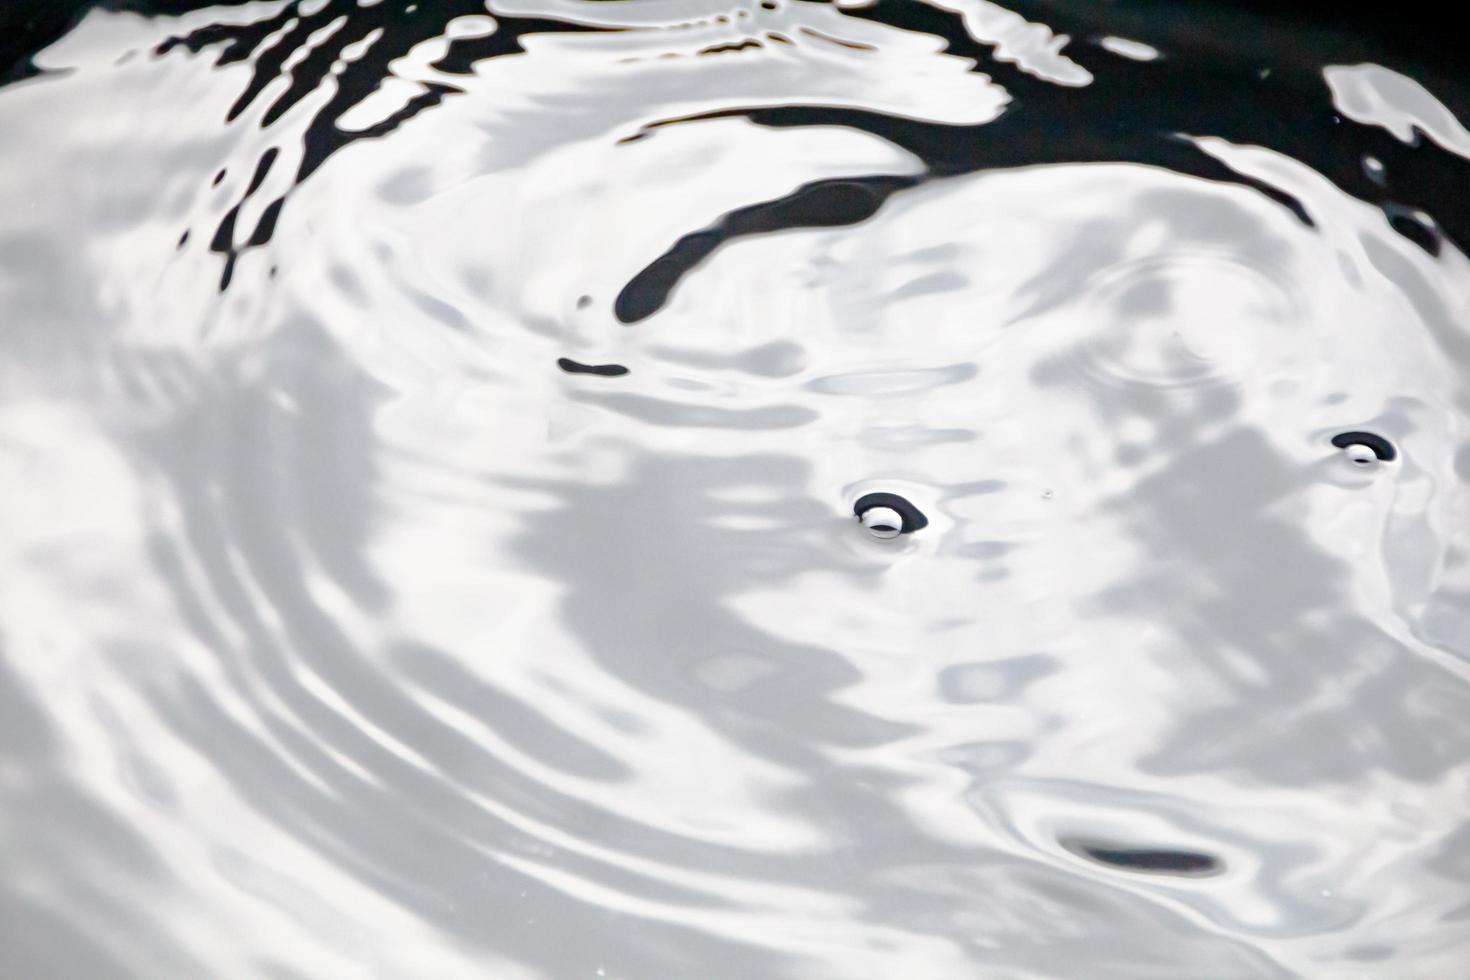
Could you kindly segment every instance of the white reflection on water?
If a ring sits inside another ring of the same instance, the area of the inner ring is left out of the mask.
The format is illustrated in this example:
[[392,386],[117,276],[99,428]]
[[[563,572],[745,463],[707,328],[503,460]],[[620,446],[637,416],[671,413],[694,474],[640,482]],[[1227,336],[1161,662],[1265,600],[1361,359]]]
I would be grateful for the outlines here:
[[[1470,682],[1470,273],[1453,245],[1433,256],[1391,230],[1383,214],[1287,156],[1193,132],[1199,151],[1298,200],[1313,225],[1253,189],[1129,163],[1057,164],[927,179],[858,225],[750,236],[726,243],[680,281],[662,311],[630,327],[613,318],[613,296],[680,237],[818,178],[924,174],[923,161],[879,137],[837,126],[766,128],[735,117],[648,126],[732,106],[836,103],[951,124],[993,120],[1010,96],[934,39],[806,5],[746,13],[789,40],[692,57],[751,32],[685,2],[605,8],[562,2],[491,10],[641,28],[613,34],[546,34],[451,81],[463,91],[384,139],[348,145],[292,191],[312,98],[263,127],[268,100],[220,127],[250,72],[182,51],[145,54],[180,24],[96,12],[40,60],[62,71],[0,90],[0,307],[7,312],[0,394],[0,840],[0,972],[21,976],[1227,977],[1452,975],[1466,957]],[[206,239],[271,145],[280,153],[237,225],[291,191],[272,242],[242,253],[227,292]],[[1464,134],[1422,87],[1405,103],[1378,74],[1334,72],[1332,88],[1369,122]],[[1050,30],[968,3],[965,23],[1003,26],[1023,71],[1082,86]],[[851,501],[870,490],[903,493],[931,520],[921,533],[881,542],[852,520]],[[1395,462],[1355,468],[1329,440],[1356,428],[1393,440]],[[442,40],[394,63],[403,84],[433,81]],[[1172,874],[1095,857],[1170,853],[1209,872]],[[266,18],[279,4],[189,14],[189,25]],[[630,368],[622,378],[561,372],[562,357]]]

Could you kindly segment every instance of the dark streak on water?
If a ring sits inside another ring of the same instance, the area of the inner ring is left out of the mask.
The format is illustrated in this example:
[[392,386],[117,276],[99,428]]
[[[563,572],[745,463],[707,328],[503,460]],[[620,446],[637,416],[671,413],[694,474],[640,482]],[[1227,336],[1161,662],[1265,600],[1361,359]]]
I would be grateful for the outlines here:
[[[947,52],[972,59],[1016,100],[999,121],[975,127],[951,126],[852,109],[805,105],[711,112],[693,119],[740,115],[763,127],[841,125],[880,136],[920,156],[931,177],[1042,163],[1120,161],[1154,164],[1206,178],[1249,185],[1311,224],[1311,217],[1297,200],[1263,182],[1238,174],[1176,137],[1180,133],[1203,133],[1280,150],[1325,174],[1346,192],[1383,208],[1395,229],[1434,255],[1439,234],[1411,215],[1419,210],[1435,214],[1444,233],[1461,246],[1470,240],[1470,162],[1427,141],[1407,147],[1382,130],[1344,120],[1326,107],[1316,66],[1326,60],[1364,60],[1382,51],[1385,36],[1399,43],[1412,38],[1415,59],[1457,65],[1457,52],[1430,23],[1417,34],[1413,17],[1355,17],[1335,6],[1240,4],[1312,28],[1310,53],[1287,32],[1263,35],[1247,20],[1230,20],[1230,4],[1139,5],[1149,13],[1108,10],[1105,19],[1091,3],[1015,3],[1018,13],[1082,38],[1104,32],[1116,13],[1124,24],[1135,19],[1143,37],[1157,31],[1197,48],[1186,56],[1139,64],[1076,44],[1067,53],[1094,75],[1095,83],[1079,89],[1048,84],[991,57],[990,47],[971,40],[956,15],[912,0],[879,0],[848,12],[852,16],[945,39]],[[273,80],[286,73],[290,83],[264,113],[266,126],[320,86],[344,48],[381,29],[384,36],[336,77],[337,91],[311,119],[295,183],[305,181],[330,155],[359,140],[383,137],[458,90],[435,82],[389,117],[363,131],[346,132],[334,125],[337,117],[381,86],[390,62],[458,17],[485,12],[480,0],[392,1],[363,9],[353,0],[331,0],[267,50],[257,49],[298,12],[294,3],[257,24],[208,26],[158,45],[157,55],[179,45],[195,52],[218,45],[218,67],[253,59],[250,80],[229,112],[230,119],[245,111]],[[820,184],[782,199],[741,209],[704,231],[691,231],[623,288],[614,306],[619,320],[634,323],[658,310],[681,277],[728,239],[780,227],[814,227],[862,219],[835,214],[815,219],[801,217],[803,191],[826,195]],[[478,62],[523,51],[520,39],[535,33],[595,31],[599,28],[547,19],[500,16],[493,35],[454,39],[435,67],[449,74],[468,74]],[[255,193],[257,179],[217,226],[210,247],[225,257],[220,288],[227,288],[240,251],[268,243],[285,199],[273,201],[243,240],[235,222],[240,207]],[[81,6],[50,6],[40,5],[29,15],[34,45],[72,21]],[[1255,57],[1237,58],[1228,41],[1191,31],[1189,16],[1217,19],[1251,40]],[[832,183],[870,189],[874,206],[918,180],[876,176]],[[349,22],[287,71],[284,63],[306,38],[345,13]],[[121,3],[122,8],[172,13],[204,5],[176,0],[171,3]],[[1365,154],[1381,159],[1392,179],[1385,187],[1362,171]],[[1331,12],[1331,18],[1313,23],[1302,15]],[[23,78],[29,70],[23,59],[10,71]],[[1444,90],[1454,108],[1455,87]]]
[[591,365],[581,363],[564,357],[557,360],[558,367],[565,373],[594,375],[608,377],[617,377],[629,374],[629,369],[623,365],[612,363]]
[[741,208],[726,215],[712,227],[685,236],[627,283],[615,299],[614,313],[623,324],[644,320],[661,309],[678,281],[725,242],[747,236],[769,234],[784,230],[841,226],[859,223],[874,215],[890,195],[918,184],[918,178],[892,177],[871,177],[858,179],[835,179],[812,182],[781,198]]
[[1216,874],[1223,870],[1222,862],[1208,854],[1187,851],[1132,847],[1098,842],[1069,840],[1062,843],[1070,850],[1105,865],[1129,871],[1160,874],[1169,874],[1194,877]]
[[[217,68],[253,59],[251,79],[227,114],[227,123],[244,113],[272,81],[285,75],[291,83],[262,114],[261,125],[266,128],[302,99],[318,90],[345,48],[380,30],[383,37],[337,76],[335,95],[315,114],[304,135],[304,149],[294,183],[304,182],[330,155],[359,140],[383,137],[459,90],[447,84],[429,83],[400,109],[370,127],[348,133],[335,125],[338,117],[378,89],[389,73],[389,64],[425,38],[437,36],[453,18],[484,13],[481,0],[435,0],[410,14],[403,8],[417,4],[386,2],[364,9],[354,0],[331,0],[315,13],[300,17],[297,4],[288,4],[274,17],[246,25],[212,25],[159,44],[154,53],[162,56],[177,46],[196,52],[221,44]],[[577,25],[535,18],[498,18],[498,29],[490,36],[455,39],[435,67],[449,74],[469,74],[476,62],[524,51],[519,40],[530,33],[592,31]],[[217,228],[210,248],[226,257],[219,288],[227,289],[240,251],[269,242],[285,198],[272,202],[244,242],[239,241],[235,226],[236,215],[260,183],[257,179]],[[311,35],[343,15],[351,15],[346,25],[288,69],[285,62]],[[265,41],[294,18],[298,24],[268,48],[259,50]],[[269,162],[263,159],[261,177]]]

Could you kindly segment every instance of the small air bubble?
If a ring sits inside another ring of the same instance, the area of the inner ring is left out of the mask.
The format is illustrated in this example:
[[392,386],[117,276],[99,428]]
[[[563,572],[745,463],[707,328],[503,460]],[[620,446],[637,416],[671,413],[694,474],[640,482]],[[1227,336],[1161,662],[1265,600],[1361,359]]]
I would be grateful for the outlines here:
[[903,522],[900,514],[890,508],[884,507],[873,507],[863,512],[861,519],[863,524],[875,538],[884,539],[891,539],[897,537],[902,531]]
[[1338,434],[1331,439],[1332,445],[1343,451],[1346,456],[1356,464],[1366,466],[1379,461],[1393,461],[1398,453],[1390,441],[1375,433],[1364,431],[1351,431]]
[[920,530],[927,526],[928,521],[924,514],[911,502],[899,495],[885,492],[874,492],[861,497],[853,504],[853,512],[874,537],[886,539]]

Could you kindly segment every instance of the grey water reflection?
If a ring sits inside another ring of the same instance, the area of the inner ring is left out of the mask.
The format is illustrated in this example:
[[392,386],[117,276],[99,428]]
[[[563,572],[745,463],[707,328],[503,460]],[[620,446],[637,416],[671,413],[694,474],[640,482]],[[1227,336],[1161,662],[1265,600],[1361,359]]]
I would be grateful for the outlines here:
[[[0,974],[30,977],[1451,977],[1470,957],[1470,325],[1469,221],[1442,193],[1466,161],[1455,99],[1390,66],[1329,59],[1280,65],[1287,96],[1255,99],[1260,73],[1206,63],[1221,93],[1140,118],[1139,85],[1188,86],[1194,66],[1160,37],[1075,34],[1076,11],[962,2],[857,5],[549,0],[432,5],[277,2],[128,13],[101,5],[43,43],[0,95],[0,456]],[[853,500],[873,491],[903,494],[930,519],[921,532],[882,542],[851,518]],[[1331,439],[1355,430],[1392,441],[1393,462],[1353,464]],[[797,193],[809,186],[883,190],[851,213]],[[1297,140],[1334,110],[1347,137]]]

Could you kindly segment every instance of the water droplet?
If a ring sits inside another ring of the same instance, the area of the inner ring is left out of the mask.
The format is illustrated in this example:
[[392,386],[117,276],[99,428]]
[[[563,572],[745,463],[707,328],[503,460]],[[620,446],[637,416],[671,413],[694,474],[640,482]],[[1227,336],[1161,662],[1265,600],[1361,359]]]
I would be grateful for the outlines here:
[[902,532],[903,520],[900,514],[896,511],[887,507],[876,506],[865,510],[860,517],[863,524],[875,538],[884,539],[891,539],[896,537]]
[[853,512],[875,537],[892,538],[900,534],[917,532],[927,526],[928,521],[924,514],[911,502],[899,495],[887,492],[874,492],[863,495],[853,504]]
[[1366,465],[1378,461],[1393,461],[1398,453],[1390,441],[1375,433],[1364,431],[1352,431],[1338,434],[1331,439],[1332,444],[1345,452],[1349,459],[1360,465]]
[[1365,155],[1362,160],[1363,168],[1367,177],[1376,183],[1382,185],[1385,179],[1385,165],[1377,158],[1370,155]]

